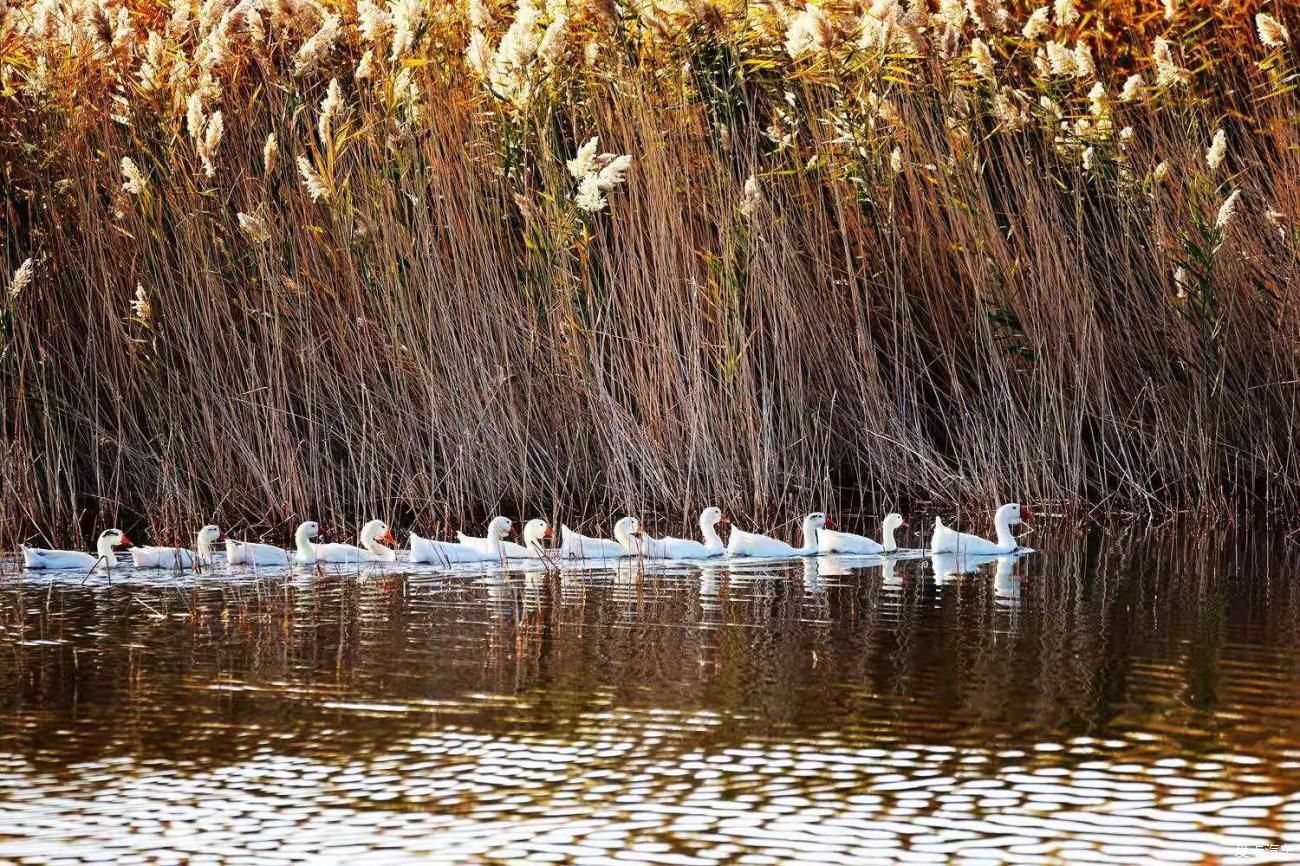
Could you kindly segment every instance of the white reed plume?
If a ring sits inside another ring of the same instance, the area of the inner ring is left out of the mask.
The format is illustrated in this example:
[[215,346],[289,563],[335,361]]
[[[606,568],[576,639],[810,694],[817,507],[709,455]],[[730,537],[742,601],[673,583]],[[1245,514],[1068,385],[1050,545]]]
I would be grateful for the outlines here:
[[154,31],[150,31],[146,42],[145,57],[142,63],[138,74],[141,90],[148,92],[160,89],[163,83],[163,66],[165,59],[165,43],[161,35]]
[[1075,0],[1056,0],[1054,5],[1056,22],[1059,27],[1070,27],[1078,22],[1080,15],[1076,5]]
[[563,14],[558,14],[549,24],[542,37],[537,50],[538,55],[548,68],[558,64],[562,58],[566,40],[567,17]]
[[1094,169],[1095,155],[1095,150],[1093,146],[1089,146],[1082,151],[1081,160],[1082,167],[1085,172],[1090,172]]
[[338,15],[326,14],[318,30],[301,45],[295,57],[293,75],[301,76],[311,73],[332,52],[337,43],[341,33],[341,20]]
[[1030,40],[1037,40],[1048,32],[1051,28],[1049,7],[1043,6],[1036,9],[1027,20],[1022,30],[1023,37]]
[[148,186],[147,178],[135,162],[129,157],[123,157],[120,163],[121,171],[125,179],[122,188],[131,195],[140,196],[145,192]]
[[1164,16],[1167,21],[1172,21],[1177,14],[1179,7],[1179,0],[1163,0],[1164,12]]
[[1124,102],[1131,102],[1138,101],[1144,98],[1145,92],[1145,82],[1143,78],[1140,74],[1133,74],[1126,79],[1120,93],[1120,100]]
[[322,144],[328,144],[332,137],[332,122],[334,117],[342,109],[344,103],[340,85],[337,78],[332,78],[327,87],[327,93],[320,105],[320,115],[318,119],[318,135]]
[[1081,41],[1076,43],[1074,51],[1074,73],[1076,78],[1090,78],[1094,76],[1096,71],[1090,47],[1085,43]]
[[1169,164],[1165,161],[1160,161],[1155,167],[1152,172],[1152,179],[1154,183],[1158,184],[1163,182],[1169,174]]
[[744,218],[751,219],[758,211],[764,200],[757,178],[752,173],[744,183],[743,192],[739,209]]
[[792,59],[798,59],[806,55],[823,53],[826,46],[826,37],[830,30],[830,20],[825,10],[809,2],[801,12],[792,19],[786,30],[785,37],[785,47],[788,54]]
[[866,50],[874,51],[895,50],[908,53],[917,53],[917,47],[910,34],[900,25],[905,13],[897,0],[874,0],[862,17],[860,27],[859,46]]
[[222,112],[219,110],[214,112],[209,118],[202,145],[201,156],[207,176],[212,177],[216,172],[210,160],[215,154],[224,133],[224,122]]
[[1153,58],[1156,68],[1156,79],[1158,87],[1178,86],[1186,83],[1190,77],[1189,72],[1178,65],[1169,42],[1163,38],[1157,37],[1153,45]]
[[1052,74],[1057,76],[1070,77],[1076,74],[1075,55],[1067,45],[1050,39],[1046,44],[1046,51]]
[[274,132],[270,132],[266,138],[263,149],[263,159],[264,173],[268,175],[273,172],[276,166],[278,157],[278,141]]
[[329,202],[331,197],[331,190],[306,156],[298,156],[297,161],[297,166],[304,186],[313,202]]
[[489,8],[484,0],[467,0],[467,16],[472,28],[485,30],[493,24],[493,17]]
[[360,0],[357,4],[357,23],[358,29],[367,43],[376,44],[385,41],[392,26],[392,18],[388,11],[371,0]]
[[33,257],[27,257],[20,265],[11,277],[8,293],[10,298],[16,298],[32,281],[34,274],[34,261]]
[[187,101],[187,131],[192,140],[196,142],[200,141],[206,124],[206,119],[204,109],[204,95],[202,90],[195,90],[189,97]]
[[579,148],[575,157],[567,161],[566,166],[571,176],[575,179],[580,180],[593,170],[599,142],[598,137],[593,137]]
[[1186,298],[1191,287],[1191,279],[1189,274],[1185,267],[1179,265],[1173,273],[1173,278],[1175,289],[1175,297],[1180,300]]
[[259,246],[269,243],[271,236],[270,229],[266,220],[260,211],[252,213],[237,212],[237,218],[241,229],[251,242]]
[[390,60],[396,62],[411,52],[414,48],[419,30],[423,22],[424,12],[424,0],[393,0],[390,7],[393,31]]
[[895,146],[891,151],[889,158],[889,164],[892,171],[896,174],[900,174],[903,169],[903,156],[901,147]]
[[1211,172],[1216,172],[1225,159],[1227,151],[1227,143],[1225,131],[1221,128],[1214,133],[1211,144],[1206,153],[1206,163]]
[[1290,43],[1289,30],[1270,14],[1260,12],[1256,15],[1255,22],[1260,41],[1266,46],[1273,48],[1281,48]]
[[374,57],[373,50],[367,49],[363,53],[354,71],[354,78],[358,80],[364,80],[373,77],[373,69]]
[[585,212],[593,213],[603,210],[606,205],[606,198],[601,192],[596,181],[596,175],[592,173],[585,176],[579,185],[574,200],[576,206]]
[[1002,4],[1002,0],[966,0],[965,5],[969,18],[974,21],[979,29],[991,32],[1004,30],[1009,17],[1007,12]]
[[1094,83],[1087,96],[1090,102],[1090,112],[1095,116],[1100,116],[1105,113],[1106,107],[1107,94],[1104,85],[1099,81]]
[[994,81],[996,76],[992,56],[986,43],[978,36],[971,40],[970,63],[973,70],[976,75],[989,81]]
[[939,0],[939,7],[936,18],[955,30],[960,30],[966,22],[968,14],[963,0]]
[[142,284],[138,283],[135,292],[134,297],[129,303],[135,318],[146,323],[151,319],[152,313],[152,307],[148,294]]
[[1234,218],[1236,214],[1239,199],[1242,191],[1238,189],[1233,191],[1223,203],[1220,208],[1216,217],[1215,226],[1220,232],[1225,231]]
[[491,72],[492,52],[486,37],[482,31],[476,29],[471,32],[469,43],[466,50],[467,63],[472,71],[482,80],[487,80]]

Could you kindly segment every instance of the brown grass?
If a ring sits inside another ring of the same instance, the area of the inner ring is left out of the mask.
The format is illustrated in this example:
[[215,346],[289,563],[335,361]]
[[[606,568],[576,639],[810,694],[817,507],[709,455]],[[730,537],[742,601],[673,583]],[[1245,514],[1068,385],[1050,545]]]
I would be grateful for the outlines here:
[[[1300,181],[1294,48],[1266,49],[1253,32],[1255,4],[1188,2],[1167,22],[1160,2],[1080,3],[1081,21],[1031,43],[1018,35],[1031,7],[1015,4],[1007,32],[989,34],[966,22],[946,58],[933,21],[919,35],[923,56],[856,49],[857,7],[834,3],[830,52],[793,61],[783,50],[787,10],[720,3],[640,20],[621,3],[572,6],[564,62],[534,71],[534,96],[521,108],[494,96],[465,66],[465,10],[431,3],[415,48],[393,64],[379,45],[374,79],[352,80],[364,44],[351,2],[340,6],[344,37],[316,71],[293,76],[294,56],[321,21],[311,5],[276,25],[266,3],[264,43],[233,29],[226,59],[212,69],[226,126],[208,176],[186,126],[186,101],[199,84],[200,27],[166,37],[167,69],[187,57],[193,68],[152,92],[139,85],[147,31],[165,29],[169,11],[137,2],[87,5],[65,28],[34,29],[39,3],[11,4],[0,26],[1,281],[33,257],[33,282],[0,306],[1,539],[78,534],[92,524],[150,522],[157,537],[186,537],[202,521],[284,527],[307,515],[349,524],[374,513],[422,525],[500,509],[565,517],[629,510],[676,524],[711,502],[757,518],[849,503],[1043,501],[1115,509],[1215,508],[1233,500],[1285,510],[1300,502],[1300,467],[1294,461],[1300,322],[1295,306]],[[590,136],[635,162],[600,214],[578,211],[564,164]],[[1033,71],[1033,51],[1048,38],[1091,43],[1112,122],[1098,132],[1086,96],[1093,80],[1043,79]],[[1168,37],[1191,80],[1136,104],[1117,101],[1123,79],[1138,70],[1152,86],[1151,40]],[[966,52],[975,34],[991,44],[1000,84],[1026,105],[1021,128],[998,125],[991,86],[972,75]],[[331,201],[313,203],[294,165],[299,155],[333,167]],[[339,77],[346,102],[327,141],[316,130],[329,78]],[[391,92],[401,67],[418,83],[416,123]],[[1218,126],[1228,131],[1227,163],[1212,177],[1204,152]],[[260,246],[239,229],[238,212],[264,215],[272,238]],[[121,159],[130,156],[149,179],[142,196],[124,192]],[[750,219],[740,213],[744,181],[757,174],[765,200]],[[1239,187],[1240,209],[1225,233],[1213,228],[1220,203]],[[765,134],[779,113],[799,123],[788,148]],[[493,3],[495,48],[515,10]],[[277,166],[262,171],[267,133],[280,139]],[[1069,131],[1038,105],[1040,95],[1060,103]],[[116,9],[128,9],[131,28],[112,42]],[[150,301],[147,319],[131,312],[138,285]],[[1298,33],[1300,20],[1279,5],[1271,11]],[[1180,294],[1171,275],[1181,265],[1191,276]]]

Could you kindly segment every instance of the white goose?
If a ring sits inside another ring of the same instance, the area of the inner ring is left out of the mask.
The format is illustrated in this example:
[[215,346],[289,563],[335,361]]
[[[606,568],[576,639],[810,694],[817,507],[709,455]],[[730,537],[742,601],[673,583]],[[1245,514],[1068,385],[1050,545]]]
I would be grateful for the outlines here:
[[[522,534],[522,544],[511,541],[501,541],[499,545],[502,553],[506,558],[524,558],[535,559],[544,558],[545,540],[553,538],[554,532],[545,520],[534,518],[525,524]],[[469,537],[457,531],[458,543],[475,549],[486,554],[491,552],[491,542],[489,538]]]
[[112,567],[116,562],[114,551],[115,546],[132,544],[130,540],[121,530],[115,528],[104,530],[97,539],[95,554],[68,550],[33,548],[22,545],[21,549],[25,567],[29,569],[89,569],[93,567]]
[[311,541],[319,535],[319,524],[314,521],[305,521],[297,527],[294,535],[295,549],[293,556],[294,562],[304,565],[311,565],[317,562],[316,547]]
[[877,542],[865,536],[826,529],[818,533],[818,542],[819,552],[823,554],[832,553],[870,555],[893,554],[898,550],[894,535],[897,529],[908,527],[907,523],[899,513],[890,513],[882,520],[882,542]]
[[684,539],[672,537],[655,538],[643,538],[641,542],[644,555],[649,558],[688,559],[707,559],[721,556],[727,551],[717,531],[718,524],[728,522],[720,508],[710,506],[700,514],[699,525],[703,542],[692,539]]
[[991,541],[971,534],[961,533],[945,525],[940,518],[936,517],[930,547],[931,553],[950,553],[960,555],[994,555],[1012,553],[1021,549],[1010,527],[1032,518],[1030,510],[1015,503],[1001,505],[995,513],[996,541]]
[[635,556],[640,554],[640,544],[641,538],[639,521],[636,517],[626,516],[617,521],[614,526],[615,541],[585,536],[562,524],[561,557],[573,559],[612,559],[624,556]]
[[396,558],[395,551],[386,545],[395,545],[395,540],[389,527],[381,520],[376,519],[368,522],[362,527],[359,537],[360,546],[341,543],[327,543],[313,544],[314,561],[318,563],[331,563],[354,564],[369,562],[394,562]]
[[803,543],[801,547],[796,548],[787,543],[765,535],[747,532],[733,528],[727,546],[728,555],[734,557],[744,556],[751,557],[787,557],[810,556],[819,553],[818,537],[821,530],[834,527],[834,522],[821,512],[815,512],[806,516],[802,523]]
[[197,554],[185,548],[166,546],[150,546],[134,547],[130,551],[134,568],[184,569],[209,565],[212,561],[212,546],[225,539],[217,525],[206,525],[199,530],[196,536],[196,544]]
[[290,556],[289,552],[275,545],[253,542],[247,542],[226,538],[226,552],[228,564],[232,566],[238,565],[259,566],[283,566],[289,563]]
[[489,523],[485,550],[463,543],[447,542],[423,538],[414,532],[410,533],[410,559],[411,563],[450,564],[472,562],[500,562],[504,555],[501,546],[501,541],[513,531],[513,522],[503,516],[497,516]]

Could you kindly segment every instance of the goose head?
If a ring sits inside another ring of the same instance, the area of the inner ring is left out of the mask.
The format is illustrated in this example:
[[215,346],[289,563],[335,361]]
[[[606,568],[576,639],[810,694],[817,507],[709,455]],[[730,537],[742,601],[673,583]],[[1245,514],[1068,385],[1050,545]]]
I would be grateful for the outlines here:
[[200,545],[210,545],[226,540],[219,526],[211,524],[203,527],[197,532],[197,539]]
[[627,549],[631,549],[635,539],[641,535],[639,519],[632,516],[625,516],[617,521],[614,526],[613,533],[616,540]]
[[129,538],[122,530],[114,528],[103,530],[98,538],[98,546],[102,546],[107,545],[108,547],[127,546],[132,546],[133,542]]
[[534,549],[544,546],[544,541],[554,536],[553,530],[545,520],[539,518],[535,518],[528,521],[525,525],[523,533],[523,540],[525,548]]
[[111,560],[113,556],[113,548],[119,546],[130,546],[132,542],[121,529],[112,528],[102,531],[98,537],[96,545],[96,552],[99,557]]
[[882,522],[882,536],[883,546],[886,551],[891,551],[896,549],[895,532],[901,528],[907,528],[908,524],[901,514],[895,512],[891,512],[885,516]]
[[380,544],[396,546],[396,542],[391,530],[384,521],[376,519],[368,522],[363,526],[360,535],[360,543],[363,548],[370,549]]
[[1000,526],[1004,525],[1009,526],[1024,523],[1031,519],[1033,515],[1028,507],[1023,507],[1017,503],[1007,503],[998,508],[995,514],[995,523]]
[[711,529],[722,523],[728,522],[727,518],[720,508],[714,506],[710,506],[701,513],[700,522],[701,529]]
[[487,532],[490,539],[494,539],[498,541],[502,540],[510,536],[514,530],[513,522],[509,518],[502,516],[497,516],[490,521]]
[[817,538],[817,533],[823,529],[834,529],[836,525],[824,512],[815,512],[807,515],[803,521],[804,542],[809,545],[814,544]]
[[298,526],[295,532],[295,540],[304,543],[319,536],[320,532],[319,524],[314,521],[305,521]]

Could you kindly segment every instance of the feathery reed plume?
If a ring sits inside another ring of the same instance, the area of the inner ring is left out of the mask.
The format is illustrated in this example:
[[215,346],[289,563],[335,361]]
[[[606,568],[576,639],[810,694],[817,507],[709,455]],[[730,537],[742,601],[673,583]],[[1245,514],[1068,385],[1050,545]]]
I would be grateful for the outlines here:
[[1036,9],[1027,20],[1021,31],[1024,38],[1035,42],[1051,30],[1051,12],[1047,6],[1043,6]]
[[1176,60],[1169,42],[1162,37],[1157,37],[1153,45],[1153,58],[1156,68],[1156,81],[1158,88],[1184,86],[1190,78],[1190,73],[1179,65]]
[[34,261],[33,257],[29,257],[20,264],[11,277],[8,293],[10,298],[16,298],[31,282],[34,275]]
[[830,30],[830,23],[826,12],[819,6],[808,3],[801,12],[790,21],[785,34],[785,49],[790,58],[797,59],[810,55],[820,54],[824,52],[826,47],[826,38]]
[[264,174],[269,175],[273,172],[276,166],[278,157],[278,142],[275,132],[270,132],[266,137],[262,150],[262,158]]
[[1205,159],[1208,167],[1212,173],[1217,171],[1224,160],[1227,152],[1227,144],[1225,131],[1221,128],[1214,133],[1211,144],[1206,153]]
[[131,157],[122,157],[120,164],[121,172],[125,179],[121,187],[131,195],[139,196],[144,193],[148,185],[148,180]]
[[1260,40],[1265,46],[1273,48],[1282,48],[1289,44],[1290,39],[1289,32],[1276,18],[1269,14],[1261,12],[1257,14],[1255,19],[1258,36]]
[[1241,195],[1241,190],[1236,188],[1221,205],[1216,217],[1215,224],[1216,229],[1222,232],[1230,225],[1236,214],[1239,199]]
[[980,37],[975,37],[971,42],[970,63],[973,70],[976,75],[989,81],[994,81],[996,78],[992,56],[985,42]]
[[296,163],[302,182],[312,201],[318,203],[328,203],[331,198],[331,190],[322,177],[306,156],[298,156]]
[[266,245],[271,238],[269,227],[265,219],[261,214],[256,212],[252,213],[238,212],[237,217],[240,228],[249,239],[256,245]]
[[152,318],[152,306],[148,294],[142,284],[137,284],[135,292],[130,304],[133,318],[143,323],[149,323]]
[[743,217],[750,220],[757,213],[763,202],[763,196],[757,179],[752,173],[744,183],[741,203],[739,208]]
[[1055,0],[1054,6],[1056,23],[1058,27],[1067,28],[1071,27],[1078,22],[1080,15],[1075,0]]
[[1145,95],[1145,82],[1143,78],[1140,74],[1134,74],[1127,77],[1122,87],[1120,95],[1120,101],[1128,103],[1142,100]]

